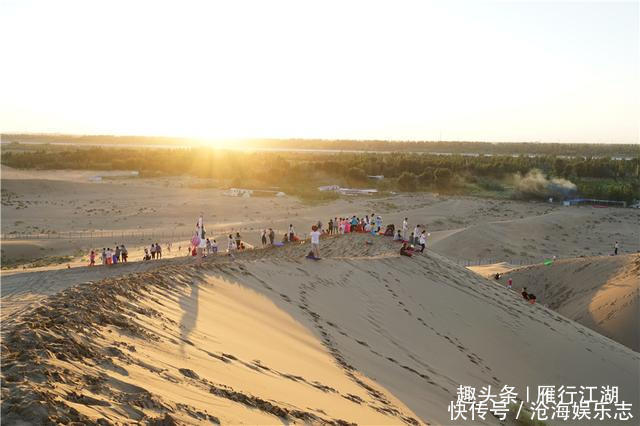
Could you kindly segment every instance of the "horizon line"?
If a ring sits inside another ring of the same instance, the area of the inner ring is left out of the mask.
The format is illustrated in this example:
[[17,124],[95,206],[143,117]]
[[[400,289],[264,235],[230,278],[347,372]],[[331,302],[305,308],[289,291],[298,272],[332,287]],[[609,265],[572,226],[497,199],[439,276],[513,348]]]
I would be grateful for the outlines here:
[[640,145],[640,140],[633,142],[604,142],[600,141],[586,142],[539,141],[501,141],[479,140],[443,140],[421,139],[387,139],[365,138],[360,139],[348,138],[295,137],[228,137],[222,138],[195,136],[173,135],[133,134],[78,133],[50,132],[0,131],[0,136],[12,135],[37,136],[58,136],[81,137],[126,137],[149,138],[183,139],[202,142],[207,141],[279,141],[296,140],[300,141],[349,142],[378,142],[401,143],[475,143],[498,144],[572,144],[577,145],[581,144],[590,145],[596,144],[609,145]]

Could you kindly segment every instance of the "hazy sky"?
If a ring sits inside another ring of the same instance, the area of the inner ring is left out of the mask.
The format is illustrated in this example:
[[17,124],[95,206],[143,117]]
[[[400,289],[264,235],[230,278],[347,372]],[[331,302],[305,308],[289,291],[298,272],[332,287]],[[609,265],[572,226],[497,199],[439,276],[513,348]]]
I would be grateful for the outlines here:
[[639,142],[639,2],[615,2],[343,1],[99,1],[1,1],[0,131],[173,135],[221,138],[264,137],[346,138],[445,140],[619,142]]

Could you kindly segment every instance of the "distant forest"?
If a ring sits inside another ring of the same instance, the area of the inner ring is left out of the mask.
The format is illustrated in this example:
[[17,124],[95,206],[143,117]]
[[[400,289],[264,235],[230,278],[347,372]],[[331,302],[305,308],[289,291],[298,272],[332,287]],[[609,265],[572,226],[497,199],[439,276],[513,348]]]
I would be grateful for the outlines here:
[[[255,139],[239,142],[239,147],[249,149],[277,149],[290,150],[309,149],[313,150],[374,151],[470,154],[515,155],[543,155],[597,157],[637,157],[640,153],[640,144],[600,144],[566,143],[507,142],[501,143],[452,141],[421,141],[413,142],[374,140],[329,140],[307,139]],[[0,137],[3,142],[52,143],[100,144],[113,145],[158,145],[195,147],[207,142],[188,138],[166,137],[134,136],[88,135],[16,134],[2,134]]]
[[[377,188],[381,191],[435,191],[447,193],[487,195],[510,198],[533,198],[581,196],[630,202],[639,198],[639,184],[640,158],[636,156],[630,160],[616,160],[608,158],[567,158],[547,155],[529,156],[496,155],[492,156],[440,155],[409,153],[345,153],[249,152],[216,150],[205,148],[173,149],[159,148],[82,148],[60,147],[50,150],[41,147],[23,151],[4,146],[1,163],[15,168],[32,169],[138,170],[142,177],[187,176],[215,180],[220,187],[231,186],[259,189],[278,188],[302,198],[315,199],[330,198],[334,195],[317,192],[317,186],[336,184],[345,186]],[[384,180],[371,179],[371,175],[384,175]]]

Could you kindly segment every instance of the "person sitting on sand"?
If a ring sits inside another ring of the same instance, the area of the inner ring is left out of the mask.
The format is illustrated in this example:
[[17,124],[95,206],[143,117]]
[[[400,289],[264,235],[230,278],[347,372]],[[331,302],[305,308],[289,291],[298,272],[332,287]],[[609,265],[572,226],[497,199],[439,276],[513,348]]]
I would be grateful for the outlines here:
[[403,242],[403,244],[400,250],[400,255],[410,257],[412,257],[412,249],[411,251],[407,243],[408,242]]
[[218,245],[216,240],[214,239],[212,243],[211,244],[211,250],[213,254],[216,254],[218,251]]
[[151,260],[151,257],[149,253],[149,251],[145,246],[144,250],[144,254],[143,261],[147,261]]
[[500,280],[501,275],[500,274],[499,272],[496,272],[495,277],[494,275],[495,280]]
[[89,256],[90,258],[90,262],[89,266],[95,266],[95,257],[96,255],[94,250],[92,249]]
[[235,242],[232,234],[229,234],[228,239],[228,246],[227,250],[230,255],[235,248],[236,250],[236,244]]
[[526,287],[524,287],[521,293],[522,296],[524,300],[529,300],[529,295]]
[[236,244],[238,250],[240,250],[242,239],[241,241],[241,237],[239,233],[240,232],[236,232],[235,240]]
[[533,294],[529,294],[528,296],[528,300],[530,304],[535,304],[536,300],[536,296]]

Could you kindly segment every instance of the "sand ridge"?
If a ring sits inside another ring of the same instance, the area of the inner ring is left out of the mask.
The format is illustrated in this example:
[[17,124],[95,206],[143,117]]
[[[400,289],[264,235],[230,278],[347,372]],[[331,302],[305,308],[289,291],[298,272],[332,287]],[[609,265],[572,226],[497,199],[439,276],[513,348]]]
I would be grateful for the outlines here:
[[[636,353],[542,306],[525,304],[515,295],[432,252],[409,259],[397,255],[398,244],[387,238],[356,234],[323,240],[323,262],[305,260],[306,244],[251,251],[235,258],[215,257],[200,265],[172,264],[150,271],[73,287],[50,297],[6,334],[3,344],[3,374],[6,385],[3,412],[20,417],[29,413],[94,422],[129,418],[148,423],[167,417],[184,423],[241,421],[272,424],[283,418],[293,422],[448,423],[446,408],[458,384],[528,385],[545,384],[618,384],[626,401],[638,400],[638,387],[634,377],[640,357]],[[498,424],[497,419],[489,418],[487,424]],[[594,373],[584,377],[585,367]],[[314,368],[303,367],[309,359]]]

